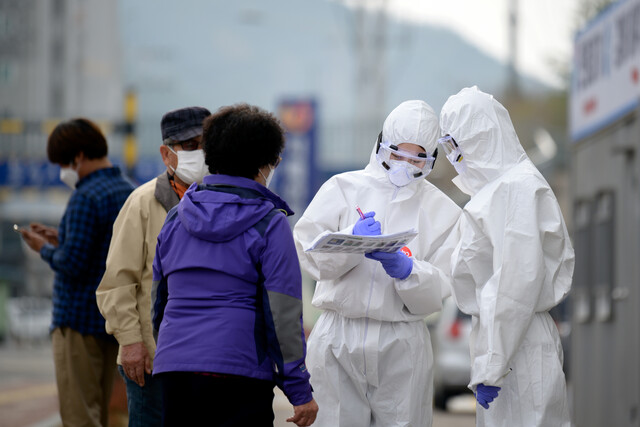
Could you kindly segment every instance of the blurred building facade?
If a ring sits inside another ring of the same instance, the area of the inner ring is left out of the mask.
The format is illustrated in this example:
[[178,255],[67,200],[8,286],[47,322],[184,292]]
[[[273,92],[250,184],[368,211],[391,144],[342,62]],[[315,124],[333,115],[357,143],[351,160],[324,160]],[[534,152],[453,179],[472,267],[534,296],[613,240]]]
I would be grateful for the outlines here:
[[[60,183],[57,179],[57,168],[49,165],[46,159],[46,138],[58,122],[72,117],[83,116],[97,122],[108,136],[113,136],[122,120],[124,92],[121,75],[121,52],[115,3],[95,0],[0,0],[0,188],[11,190],[26,187],[45,190]],[[121,143],[110,140],[110,155],[118,155],[121,150]]]
[[[0,0],[0,296],[0,305],[8,298],[32,297],[48,299],[52,291],[53,276],[49,267],[35,254],[31,252],[12,229],[14,223],[24,227],[31,222],[42,222],[53,226],[58,225],[71,191],[58,181],[59,168],[47,161],[46,144],[48,135],[59,121],[82,115],[98,123],[109,140],[110,156],[121,157],[124,91],[121,75],[121,52],[117,18],[117,2],[93,0]],[[37,303],[33,298],[24,304],[6,304],[10,308],[19,307],[18,311],[40,310],[51,305]],[[9,331],[5,330],[6,319],[0,319],[0,338]],[[20,325],[14,325],[16,329],[9,332],[20,334]],[[28,331],[30,336],[44,331]],[[46,321],[42,327],[47,331]]]
[[117,17],[117,3],[94,0],[0,0],[0,111],[2,144],[0,153],[3,158],[11,156],[38,158],[45,155],[43,138],[58,120],[78,116],[85,116],[101,123],[108,132],[113,124],[121,120],[124,93],[121,75],[121,53]]
[[573,386],[574,420],[577,427],[616,426],[640,426],[640,291],[640,130],[640,0],[620,0],[609,7],[576,35],[569,114],[571,121],[571,180],[576,261],[571,299],[571,360],[570,379]]

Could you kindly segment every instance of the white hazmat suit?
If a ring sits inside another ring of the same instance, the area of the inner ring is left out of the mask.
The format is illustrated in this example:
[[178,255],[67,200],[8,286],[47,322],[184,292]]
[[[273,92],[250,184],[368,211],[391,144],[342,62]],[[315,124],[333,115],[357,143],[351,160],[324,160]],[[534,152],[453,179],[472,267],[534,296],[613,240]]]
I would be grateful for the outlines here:
[[518,139],[506,109],[491,96],[474,87],[464,89],[448,99],[442,109],[440,123],[443,134],[452,136],[461,150],[466,170],[453,180],[460,189],[471,196],[460,218],[461,239],[453,254],[453,294],[460,309],[474,317],[471,339],[471,380],[469,387],[475,391],[478,384],[501,387],[499,394],[487,409],[477,406],[477,426],[570,426],[570,419],[564,374],[562,369],[563,353],[557,328],[548,311],[562,300],[570,290],[574,263],[574,253],[558,203],[549,185],[525,153]]
[[[450,256],[458,236],[452,234],[461,209],[439,190],[425,179],[418,179],[399,187],[391,183],[386,171],[377,160],[375,147],[365,170],[342,173],[330,178],[320,189],[294,228],[294,237],[301,265],[317,282],[312,303],[324,311],[315,325],[309,339],[307,361],[316,400],[321,408],[314,426],[430,426],[432,419],[432,352],[429,334],[424,322],[424,317],[441,309],[443,295],[450,294]],[[413,261],[412,271],[405,280],[395,279],[387,275],[380,262],[366,258],[361,254],[341,254],[309,253],[304,251],[317,236],[326,230],[351,234],[359,216],[356,210],[358,204],[365,212],[374,211],[385,235],[414,228],[420,233],[408,245]],[[384,122],[382,141],[394,144],[411,143],[421,146],[429,155],[434,152],[438,130],[437,116],[424,101],[407,101],[396,108]],[[454,241],[448,246],[444,243],[448,238]]]

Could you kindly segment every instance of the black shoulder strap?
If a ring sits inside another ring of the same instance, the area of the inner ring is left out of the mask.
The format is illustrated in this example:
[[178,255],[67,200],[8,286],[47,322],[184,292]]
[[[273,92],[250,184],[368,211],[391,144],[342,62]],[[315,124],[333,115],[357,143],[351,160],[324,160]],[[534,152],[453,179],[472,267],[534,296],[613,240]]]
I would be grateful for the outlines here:
[[272,219],[279,213],[281,213],[286,216],[286,213],[280,209],[274,208],[257,223],[253,227],[257,230],[261,237],[263,237],[266,230]]
[[169,210],[165,219],[164,224],[166,224],[171,221],[172,221],[177,217],[178,213],[178,205],[175,205],[174,207]]

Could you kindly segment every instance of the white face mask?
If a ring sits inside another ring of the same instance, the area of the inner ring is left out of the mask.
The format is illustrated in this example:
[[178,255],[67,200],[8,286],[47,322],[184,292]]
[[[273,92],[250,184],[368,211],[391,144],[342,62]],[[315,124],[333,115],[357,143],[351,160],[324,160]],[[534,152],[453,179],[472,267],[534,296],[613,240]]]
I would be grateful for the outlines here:
[[189,185],[194,182],[201,183],[204,177],[209,174],[209,171],[205,161],[204,153],[202,149],[190,151],[186,151],[182,150],[177,152],[170,147],[168,147],[178,158],[178,163],[177,168],[169,167],[172,169],[179,179]]
[[75,189],[77,183],[79,179],[79,176],[76,170],[72,169],[71,164],[69,167],[61,168],[60,171],[60,180],[72,189]]
[[265,180],[265,187],[267,187],[268,188],[272,180],[275,170],[275,168],[273,168],[270,166],[269,165],[270,170],[269,175],[265,177],[261,170],[259,170],[260,173]]
[[389,163],[390,168],[387,172],[390,182],[398,187],[402,187],[407,185],[413,181],[419,179],[423,179],[424,175],[420,175],[417,179],[414,175],[421,174],[422,170],[416,166],[404,161],[398,160],[390,160]]

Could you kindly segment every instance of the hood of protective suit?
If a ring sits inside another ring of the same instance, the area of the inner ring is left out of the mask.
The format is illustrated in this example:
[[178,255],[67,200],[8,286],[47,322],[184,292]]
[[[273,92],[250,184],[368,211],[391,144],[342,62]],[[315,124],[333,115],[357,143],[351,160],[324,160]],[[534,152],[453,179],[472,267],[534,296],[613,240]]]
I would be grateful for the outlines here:
[[388,142],[396,146],[403,143],[411,143],[421,146],[427,154],[432,154],[436,147],[439,128],[438,125],[438,118],[434,111],[426,102],[419,100],[410,100],[402,103],[395,108],[388,116],[383,124],[382,137],[383,142]]
[[465,193],[472,195],[476,193],[483,187],[527,157],[524,150],[519,141],[507,110],[492,96],[481,91],[476,86],[469,88],[464,88],[458,94],[451,96],[443,106],[440,117],[440,126],[442,135],[451,135],[460,147],[468,170],[454,179],[454,183],[460,187]]
[[242,192],[252,192],[252,198],[230,192],[218,191],[207,191],[195,183],[187,190],[178,207],[178,217],[187,231],[191,234],[201,239],[214,242],[222,242],[230,240],[243,233],[257,223],[275,207],[284,211],[288,214],[293,214],[285,202],[265,187],[252,180],[246,178],[221,175],[209,175],[204,178],[204,185],[237,186],[241,185],[247,189]]
[[[387,117],[383,125],[382,136],[382,141],[398,146],[403,143],[410,143],[418,145],[423,148],[428,155],[432,155],[437,146],[437,138],[439,134],[438,117],[432,108],[426,102],[419,100],[410,100],[402,103],[395,108]],[[373,148],[370,159],[368,170],[376,175],[384,174],[386,177],[386,170],[380,163],[376,156],[377,148],[377,142]],[[416,181],[407,185],[415,185]]]

